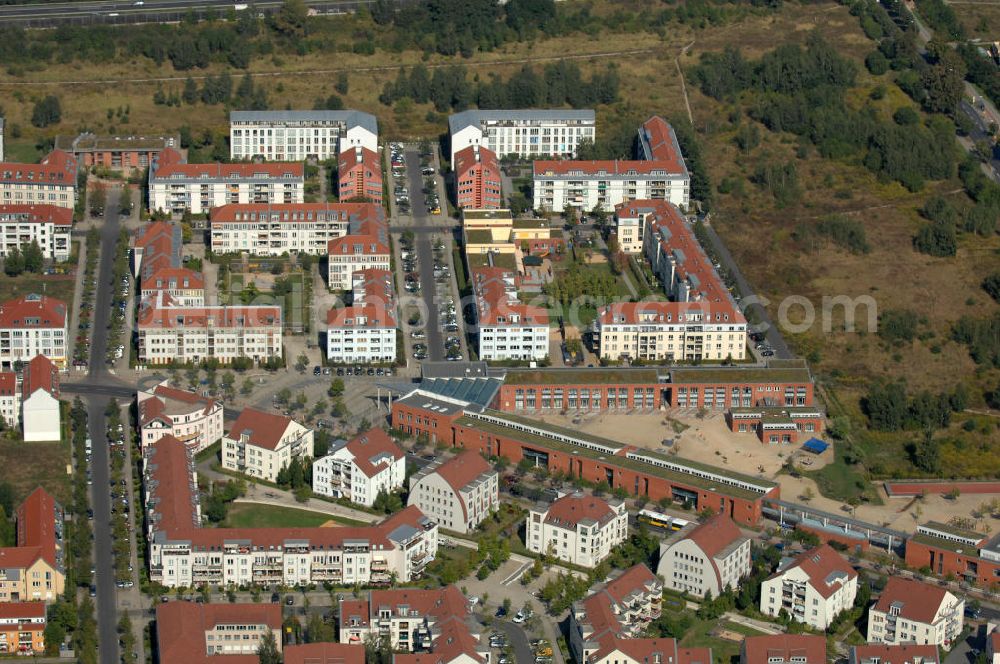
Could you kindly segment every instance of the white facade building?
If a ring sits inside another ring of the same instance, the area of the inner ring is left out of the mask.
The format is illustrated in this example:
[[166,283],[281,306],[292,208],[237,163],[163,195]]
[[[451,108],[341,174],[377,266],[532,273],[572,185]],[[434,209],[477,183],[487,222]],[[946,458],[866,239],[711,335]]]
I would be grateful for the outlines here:
[[2,419],[5,428],[14,428],[20,423],[21,413],[21,402],[20,393],[17,383],[17,373],[10,371],[2,371],[0,374],[0,419]]
[[22,372],[21,401],[21,419],[24,442],[48,442],[62,440],[61,415],[59,396],[59,372],[55,364],[43,355],[38,355],[29,362]]
[[449,116],[449,127],[451,147],[450,163],[455,164],[455,154],[465,148],[476,145],[488,148],[499,158],[509,155],[519,155],[527,158],[549,156],[573,157],[581,140],[595,140],[595,114],[593,110],[573,110],[559,109],[545,110],[526,109],[522,110],[470,110]]
[[313,491],[317,494],[333,498],[346,498],[352,502],[371,507],[381,492],[391,493],[403,489],[406,473],[405,453],[382,429],[374,428],[347,441],[342,439],[331,444],[327,455],[315,460],[312,467]]
[[303,161],[310,157],[321,161],[337,157],[340,153],[360,147],[376,152],[378,148],[378,128],[375,115],[353,110],[332,111],[327,110],[309,111],[231,111],[230,116],[230,136],[231,158],[236,160],[260,157],[273,161]]
[[560,497],[551,504],[530,509],[526,527],[526,545],[529,551],[554,557],[572,564],[592,568],[606,558],[614,548],[626,540],[628,536],[628,514],[623,500],[618,499],[604,500],[598,497],[577,493]]
[[224,468],[275,483],[279,472],[290,464],[293,458],[313,458],[314,432],[288,417],[246,408],[241,413],[228,434],[223,437],[222,450],[222,464]]
[[38,355],[44,355],[62,369],[67,365],[67,352],[68,320],[66,303],[44,295],[30,294],[0,304],[0,366],[6,369],[13,368],[14,363],[26,363]]
[[137,396],[139,420],[140,446],[143,451],[166,435],[171,435],[187,445],[196,453],[205,449],[221,439],[223,435],[223,406],[221,402],[187,391],[171,387],[166,380],[148,391],[139,391]]
[[517,277],[514,272],[500,267],[473,268],[471,273],[476,304],[478,335],[478,355],[481,360],[543,360],[549,356],[549,320],[547,311],[543,308],[523,303],[517,297]]
[[895,577],[891,577],[876,603],[869,609],[867,639],[869,643],[933,645],[950,648],[961,635],[964,627],[965,600],[943,588],[922,582]]
[[352,219],[344,236],[329,241],[327,247],[328,269],[328,287],[332,290],[347,290],[353,288],[353,277],[356,272],[367,270],[380,270],[389,271],[391,264],[391,253],[388,235],[388,226],[381,207],[368,204],[367,214]]
[[776,573],[762,583],[760,609],[763,614],[777,616],[783,611],[791,618],[819,630],[826,630],[838,614],[853,607],[857,591],[858,574],[844,558],[828,545],[824,544],[801,554],[795,559],[783,561]]
[[435,521],[443,528],[459,533],[468,533],[497,509],[499,504],[498,474],[480,454],[467,450],[443,462],[439,461],[432,462],[410,478],[408,504],[417,507],[429,518]]
[[707,596],[718,597],[725,589],[737,590],[741,579],[750,574],[752,562],[750,553],[751,540],[741,532],[731,518],[724,514],[716,514],[701,524],[691,523],[660,544],[660,557],[657,572],[664,579],[667,588],[702,598]]
[[71,235],[73,212],[71,208],[45,204],[0,205],[0,256],[5,257],[16,247],[23,252],[25,246],[33,243],[37,243],[44,257],[57,261],[67,261],[71,253]]
[[0,205],[33,205],[44,204],[73,209],[76,202],[78,163],[75,157],[63,150],[53,150],[37,164],[10,162],[0,162]]
[[397,344],[398,326],[391,271],[379,269],[368,269],[353,274],[352,305],[332,308],[328,313],[326,336],[328,361],[335,364],[372,363],[389,363],[397,360]]

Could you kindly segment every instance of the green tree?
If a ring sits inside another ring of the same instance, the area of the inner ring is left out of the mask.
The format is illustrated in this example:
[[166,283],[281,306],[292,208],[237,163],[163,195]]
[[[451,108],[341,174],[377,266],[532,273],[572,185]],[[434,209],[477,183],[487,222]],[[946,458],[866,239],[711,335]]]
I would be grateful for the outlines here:
[[259,664],[281,664],[281,656],[277,646],[276,639],[274,633],[269,630],[261,640],[258,650]]
[[24,258],[18,246],[13,246],[4,259],[4,270],[7,276],[14,277],[23,273],[25,268]]
[[305,33],[305,28],[308,15],[308,6],[301,0],[285,0],[280,9],[271,16],[272,28],[280,34],[291,37],[302,37]]
[[1000,302],[1000,272],[993,272],[984,279],[982,283],[982,287],[990,296],[992,298],[998,302]]
[[31,121],[35,127],[43,128],[61,122],[61,105],[58,97],[52,95],[48,95],[36,103],[33,109]]

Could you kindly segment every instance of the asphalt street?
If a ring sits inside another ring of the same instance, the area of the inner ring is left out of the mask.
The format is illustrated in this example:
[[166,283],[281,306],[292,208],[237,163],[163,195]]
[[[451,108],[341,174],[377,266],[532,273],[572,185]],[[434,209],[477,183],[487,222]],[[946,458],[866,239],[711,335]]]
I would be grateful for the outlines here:
[[[110,502],[108,487],[110,473],[106,418],[104,412],[110,398],[98,392],[85,396],[88,410],[88,425],[93,446],[92,468],[91,505],[94,512],[94,565],[96,573],[99,661],[103,664],[115,664],[119,661],[117,627],[116,590],[112,556],[112,540]],[[107,334],[112,294],[119,285],[111,283],[116,245],[120,228],[118,199],[120,191],[116,188],[108,191],[104,223],[100,229],[101,251],[98,266],[93,328],[87,384],[97,387],[106,384],[109,378],[106,362]]]
[[507,636],[514,653],[514,661],[520,664],[521,662],[530,663],[534,661],[535,655],[531,648],[526,634],[523,628],[507,619],[503,620],[499,620],[494,624]]
[[425,330],[429,361],[440,361],[444,359],[443,338],[440,325],[436,283],[433,274],[434,259],[432,237],[435,227],[431,226],[423,192],[423,180],[419,150],[415,147],[405,151],[406,168],[411,206],[411,213],[415,229],[411,227],[415,236],[415,248],[420,278],[421,291],[426,311]]
[[[989,131],[988,122],[982,116],[967,100],[963,99],[959,105],[959,110],[972,120],[973,128],[968,137],[975,143],[982,141],[992,141],[992,136]],[[991,176],[995,181],[1000,181],[1000,159],[998,159],[995,150],[989,163]]]

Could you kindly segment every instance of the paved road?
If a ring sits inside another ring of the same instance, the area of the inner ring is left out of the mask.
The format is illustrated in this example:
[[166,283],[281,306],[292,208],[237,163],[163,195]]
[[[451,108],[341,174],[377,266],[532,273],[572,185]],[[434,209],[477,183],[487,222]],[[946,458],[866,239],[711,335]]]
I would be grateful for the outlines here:
[[[112,539],[110,505],[108,486],[110,473],[106,418],[104,412],[109,400],[108,396],[96,392],[86,396],[90,436],[93,442],[91,505],[94,512],[94,564],[96,572],[99,661],[103,664],[116,664],[120,660],[118,648],[115,576],[112,558]],[[115,250],[120,226],[118,212],[119,189],[109,190],[104,223],[101,229],[101,251],[98,266],[98,285],[94,310],[94,321],[87,383],[95,386],[106,385],[110,382],[106,366],[107,332],[112,294],[119,285],[111,284]]]
[[497,621],[496,626],[501,631],[505,633],[512,648],[514,653],[514,661],[518,664],[524,663],[529,664],[533,662],[535,657],[534,653],[530,646],[528,638],[523,628],[516,624],[505,619]]
[[[964,98],[959,105],[959,110],[971,119],[974,129],[970,132],[969,137],[975,144],[981,141],[992,141],[993,138],[989,131],[988,121]],[[988,170],[991,177],[994,181],[1000,181],[1000,161],[997,157],[995,149],[993,155],[988,164]]]
[[406,149],[405,158],[412,217],[415,225],[411,229],[415,235],[415,247],[421,286],[421,292],[425,305],[426,312],[425,329],[429,360],[440,361],[444,359],[443,338],[440,325],[436,282],[433,275],[434,257],[431,238],[434,230],[441,230],[428,223],[431,219],[427,211],[423,191],[423,180],[419,150],[415,147]]

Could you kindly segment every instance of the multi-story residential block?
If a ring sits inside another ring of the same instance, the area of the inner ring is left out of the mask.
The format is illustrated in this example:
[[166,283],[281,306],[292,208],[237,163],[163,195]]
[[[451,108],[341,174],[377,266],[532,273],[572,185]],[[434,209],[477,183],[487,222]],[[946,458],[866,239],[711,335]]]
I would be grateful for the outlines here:
[[691,523],[660,544],[660,557],[657,572],[665,581],[667,588],[698,597],[717,597],[727,589],[736,590],[741,579],[750,574],[752,562],[750,553],[751,540],[742,533],[730,517],[720,513],[712,516],[701,524]]
[[324,161],[356,147],[361,147],[373,152],[378,151],[378,128],[375,116],[354,110],[331,111],[327,110],[309,111],[231,111],[230,116],[230,135],[231,159],[248,159],[259,157],[275,161],[303,161],[311,157]]
[[357,527],[277,528],[201,528],[197,478],[193,454],[186,445],[168,434],[146,450],[143,460],[147,532],[151,581],[170,587],[193,587],[203,585],[304,585],[327,582],[340,586],[388,583],[394,578],[401,582],[410,582],[420,576],[437,551],[437,525],[414,507],[408,507],[376,525]]
[[825,630],[841,612],[852,608],[857,592],[858,574],[848,562],[829,545],[825,544],[804,552],[793,559],[784,561],[773,575],[763,582],[761,590],[760,611],[766,615],[776,616],[783,612],[796,621],[804,623],[818,630]]
[[0,603],[35,601],[53,602],[63,594],[65,581],[65,559],[63,547],[63,526],[64,514],[62,506],[42,488],[36,488],[15,511],[16,527],[16,546],[0,548]]
[[131,268],[134,276],[140,281],[147,279],[155,272],[164,269],[181,267],[183,238],[181,225],[167,221],[154,221],[145,226],[134,240],[132,248]]
[[518,298],[517,291],[518,276],[516,272],[507,268],[489,266],[471,268],[473,291],[475,296],[478,346],[478,354],[481,360],[541,360],[547,358],[549,353],[549,322],[548,313],[544,308],[524,303]]
[[73,212],[71,208],[48,204],[8,204],[0,206],[0,256],[5,257],[15,248],[23,251],[26,245],[37,243],[44,257],[57,261],[67,261],[71,253],[71,242],[70,237],[72,226]]
[[443,528],[459,533],[470,532],[484,519],[493,513],[499,506],[498,474],[489,464],[484,457],[474,452],[464,452],[445,460],[435,460],[410,477],[408,504],[418,506],[422,512],[435,521]]
[[150,167],[149,184],[149,205],[151,210],[178,213],[188,210],[194,214],[205,214],[212,208],[228,204],[285,204],[302,203],[304,198],[304,164],[299,162],[289,163],[186,164],[182,153],[168,148],[161,152]]
[[396,361],[397,355],[397,340],[398,324],[391,271],[380,269],[366,269],[352,274],[352,303],[348,306],[336,306],[328,312],[326,336],[328,360],[332,363],[384,363]]
[[365,646],[361,643],[348,643],[314,642],[315,643],[287,645],[283,648],[283,664],[365,664]]
[[269,634],[273,635],[279,653],[282,648],[282,612],[279,604],[214,604],[185,601],[161,602],[156,608],[156,628],[159,662],[182,662],[186,664],[206,664],[213,662],[236,664],[249,664],[252,659],[259,662],[257,654],[263,640]]
[[38,355],[25,366],[22,373],[21,398],[21,422],[23,430],[23,440],[27,442],[52,441],[59,442],[62,438],[61,415],[59,396],[59,371],[55,364],[43,355]]
[[486,209],[497,209],[502,207],[501,175],[498,161],[495,153],[486,147],[475,144],[455,152],[452,169],[455,175],[456,191],[456,203],[459,208]]
[[13,603],[0,603],[0,654],[13,654],[25,656],[36,656],[43,655],[45,650],[44,633],[47,621],[46,606],[43,601],[30,601]]
[[423,661],[438,664],[470,664],[474,662],[489,664],[492,660],[489,647],[481,642],[482,631],[472,617],[468,601],[455,586],[450,585],[442,588],[424,589],[373,590],[367,600],[341,599],[339,605],[339,642],[344,643],[364,643],[372,638],[386,637],[392,649],[397,652],[393,660],[395,664],[418,664]]
[[205,283],[203,275],[199,272],[186,268],[174,268],[170,267],[157,270],[141,281],[140,300],[148,300],[157,298],[159,293],[166,293],[174,304],[184,307],[201,307],[205,305]]
[[593,110],[571,110],[563,109],[541,110],[524,109],[520,110],[470,110],[451,115],[449,121],[451,152],[451,164],[455,163],[456,153],[470,146],[479,145],[488,149],[501,158],[509,154],[528,158],[548,156],[559,157],[573,157],[581,140],[595,140],[595,114]]
[[355,503],[371,507],[380,493],[389,493],[402,489],[405,481],[406,469],[405,453],[383,429],[374,428],[349,440],[338,439],[331,444],[327,455],[315,460],[312,466],[312,484],[314,493],[334,498],[346,498]]
[[158,136],[98,136],[92,133],[87,132],[74,136],[56,136],[55,147],[73,155],[82,167],[99,167],[122,172],[125,176],[143,170],[149,166],[164,149],[180,149],[180,135]]
[[44,295],[30,294],[0,304],[0,365],[5,369],[13,368],[15,364],[24,364],[38,355],[44,355],[61,368],[65,368],[67,363],[67,331],[68,321],[66,303]]
[[313,457],[314,432],[288,417],[246,407],[223,439],[222,448],[222,464],[225,469],[241,472],[253,477],[275,482],[279,472],[297,458],[301,460]]
[[4,427],[9,428],[13,428],[18,426],[20,422],[21,412],[21,393],[18,387],[18,377],[16,373],[12,371],[0,371],[0,417],[3,421]]
[[667,122],[655,115],[640,127],[638,160],[583,161],[579,160],[535,160],[533,167],[533,201],[535,209],[562,212],[570,207],[586,211],[601,208],[607,211],[623,203],[634,200],[663,200],[685,209],[690,204],[690,177],[673,130]]
[[379,207],[371,203],[304,203],[290,205],[280,204],[272,205],[254,204],[221,206],[212,210],[210,216],[212,252],[218,254],[246,252],[257,256],[279,256],[285,253],[307,253],[319,256],[327,255],[329,241],[348,234],[350,226],[369,218],[380,219]]
[[11,162],[0,162],[0,205],[21,205],[44,204],[73,209],[76,202],[77,174],[78,165],[76,159],[68,153],[61,150],[53,150],[37,164],[31,164]]
[[380,205],[383,201],[383,181],[381,165],[377,151],[358,146],[340,153],[338,160],[338,194],[341,201],[365,201]]
[[137,395],[140,443],[140,448],[144,450],[166,435],[171,435],[190,447],[194,453],[200,452],[221,439],[223,435],[223,405],[214,399],[169,386],[169,381],[165,380],[149,390],[140,390]]
[[609,502],[595,496],[576,493],[562,496],[550,504],[537,506],[529,510],[526,528],[526,545],[529,551],[542,554],[584,567],[594,567],[608,556],[614,548],[626,540],[628,536],[628,514],[623,500],[613,498]]
[[282,356],[282,319],[280,306],[214,306],[194,307],[176,306],[167,296],[143,302],[139,312],[137,330],[140,362],[147,364],[166,364],[172,362],[198,362],[203,359],[214,358],[224,364],[242,356],[258,362]]
[[891,577],[878,600],[869,610],[867,639],[869,643],[900,644],[910,643],[920,645],[931,644],[949,648],[962,633],[964,625],[965,600],[940,587],[899,577]]
[[739,664],[826,664],[827,660],[826,637],[819,635],[807,635],[777,634],[779,635],[751,636],[744,638],[741,648]]
[[388,236],[388,226],[381,207],[369,204],[366,214],[350,221],[346,235],[330,240],[327,246],[328,268],[328,287],[332,290],[347,290],[352,288],[353,273],[369,269],[390,270],[391,253]]
[[[677,662],[676,645],[671,643],[674,639],[645,639],[637,638],[648,624],[661,615],[663,584],[643,563],[629,569],[580,602],[574,603],[570,611],[569,634],[569,648],[577,662],[600,662],[604,664],[615,661],[613,653],[620,653],[618,661],[631,662],[629,653],[650,650],[666,653],[661,662]],[[692,664],[696,661],[706,664],[712,661],[711,656],[704,660],[700,656],[696,659],[681,660]],[[640,658],[639,662],[654,661]]]
[[851,646],[848,660],[848,664],[940,664],[939,648],[935,645],[926,645],[904,644],[893,645],[877,644]]

